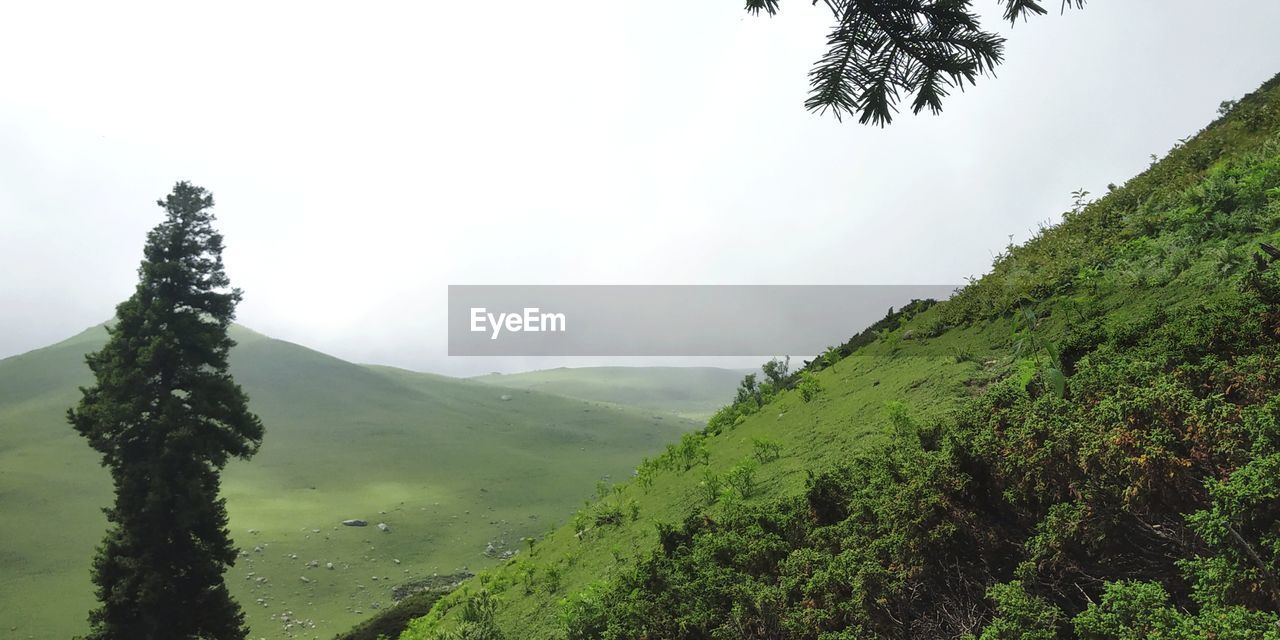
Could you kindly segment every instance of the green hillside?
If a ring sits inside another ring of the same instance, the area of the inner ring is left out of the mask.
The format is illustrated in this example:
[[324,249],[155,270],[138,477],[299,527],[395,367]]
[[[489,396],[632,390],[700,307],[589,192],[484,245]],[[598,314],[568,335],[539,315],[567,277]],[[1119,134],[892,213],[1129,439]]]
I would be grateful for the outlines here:
[[722,406],[726,398],[731,397],[736,386],[746,372],[712,367],[617,367],[600,367],[560,368],[512,374],[491,374],[471,378],[480,382],[514,389],[538,391],[574,398],[642,408],[653,412],[674,413],[694,419],[704,420]]
[[914,305],[832,352],[780,387],[716,415],[703,433],[691,434],[536,544],[534,551],[481,574],[441,600],[402,639],[490,638],[495,629],[511,639],[733,638],[843,640],[858,638],[1277,638],[1280,590],[1280,263],[1267,267],[1259,243],[1280,244],[1280,75],[1147,171],[998,257],[991,273],[943,303]]
[[[630,475],[635,461],[696,424],[672,418],[657,421],[647,412],[620,409],[535,392],[512,394],[478,383],[392,369],[359,366],[237,327],[231,369],[268,429],[261,451],[250,463],[234,462],[223,477],[234,539],[246,554],[227,577],[234,594],[246,608],[254,638],[329,637],[392,603],[393,586],[488,567],[505,552],[520,549],[520,538],[541,533],[566,518],[600,478]],[[105,331],[98,326],[56,345],[0,361],[0,566],[0,637],[64,639],[87,628],[85,617],[93,602],[87,566],[107,524],[99,509],[111,501],[109,480],[94,454],[65,422],[64,412],[78,398],[76,387],[92,381],[82,356],[104,344]],[[344,519],[367,519],[364,528],[340,526]]]

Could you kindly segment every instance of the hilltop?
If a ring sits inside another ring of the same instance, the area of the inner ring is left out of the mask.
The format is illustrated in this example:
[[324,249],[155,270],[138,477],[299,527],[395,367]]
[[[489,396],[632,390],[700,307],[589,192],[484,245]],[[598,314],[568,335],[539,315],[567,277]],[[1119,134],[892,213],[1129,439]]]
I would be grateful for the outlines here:
[[637,479],[615,485],[527,554],[481,574],[441,600],[401,636],[403,640],[486,637],[494,631],[518,639],[727,638],[849,639],[854,638],[1113,638],[1162,637],[1275,638],[1280,604],[1280,403],[1280,272],[1260,246],[1280,244],[1280,75],[1128,183],[1079,206],[1022,246],[1009,246],[990,272],[945,302],[912,304],[816,360],[801,373],[721,410],[701,433],[688,434],[659,457],[643,460]]
[[[234,539],[245,554],[227,576],[234,595],[245,606],[254,639],[329,636],[393,603],[393,588],[406,583],[478,571],[521,549],[521,537],[539,535],[567,517],[599,480],[629,476],[636,460],[698,425],[672,416],[657,420],[651,413],[531,391],[511,393],[476,382],[389,368],[358,365],[236,326],[231,369],[268,429],[260,454],[251,461],[233,463],[223,477]],[[82,356],[104,344],[106,331],[99,325],[52,346],[0,360],[0,552],[6,570],[0,577],[0,635],[16,638],[66,638],[87,628],[85,617],[93,601],[87,565],[106,525],[100,509],[110,503],[110,481],[95,455],[65,422],[65,410],[77,400],[77,387],[92,382]],[[366,519],[367,527],[342,527],[346,519]]]

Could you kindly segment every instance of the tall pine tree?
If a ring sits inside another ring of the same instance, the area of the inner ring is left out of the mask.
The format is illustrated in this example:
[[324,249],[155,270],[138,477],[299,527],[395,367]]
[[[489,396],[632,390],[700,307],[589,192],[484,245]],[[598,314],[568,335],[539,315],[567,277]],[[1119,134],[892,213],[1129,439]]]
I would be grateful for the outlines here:
[[223,574],[237,556],[229,537],[225,501],[219,497],[220,472],[232,457],[250,458],[260,446],[264,426],[247,408],[248,398],[228,373],[229,328],[242,293],[231,287],[222,264],[223,237],[213,228],[212,197],[205,189],[181,181],[160,204],[167,218],[149,232],[135,293],[118,307],[107,345],[85,358],[97,381],[68,414],[71,423],[101,455],[115,485],[115,505],[106,510],[110,527],[91,567],[100,606],[90,613],[91,640],[242,640],[247,634],[242,611],[225,586]]

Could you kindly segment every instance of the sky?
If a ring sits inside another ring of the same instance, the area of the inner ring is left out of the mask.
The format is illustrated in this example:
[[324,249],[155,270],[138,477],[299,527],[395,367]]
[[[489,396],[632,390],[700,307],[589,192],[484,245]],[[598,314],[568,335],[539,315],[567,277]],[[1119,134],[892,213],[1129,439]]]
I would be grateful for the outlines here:
[[[555,3],[491,2],[7,3],[0,25],[0,263],[0,358],[56,342],[110,317],[115,304],[131,294],[146,231],[162,217],[153,203],[181,179],[213,191],[229,276],[246,293],[237,320],[261,332],[352,360],[460,375],[629,360],[587,359],[452,358],[446,355],[445,308],[449,284],[946,284],[984,273],[1002,246],[1028,237],[1039,224],[1059,220],[1077,187],[1104,193],[1107,182],[1121,183],[1214,118],[1220,101],[1237,98],[1280,71],[1280,3],[1261,0],[1103,0],[1008,27],[995,0],[975,0],[987,26],[1009,37],[999,74],[947,99],[943,115],[902,116],[883,130],[804,111],[808,69],[823,51],[830,14],[806,2],[784,2],[778,17],[750,16],[738,2],[651,1],[644,4],[574,0]],[[680,358],[678,364],[725,364]]]

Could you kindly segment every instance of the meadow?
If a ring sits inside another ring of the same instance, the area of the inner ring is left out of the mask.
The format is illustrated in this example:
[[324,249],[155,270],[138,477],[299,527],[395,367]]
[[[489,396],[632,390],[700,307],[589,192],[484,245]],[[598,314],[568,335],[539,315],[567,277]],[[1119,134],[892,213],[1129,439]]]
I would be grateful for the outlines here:
[[[522,537],[540,535],[565,520],[598,481],[630,476],[636,460],[698,425],[667,412],[655,419],[652,408],[638,409],[395,369],[357,365],[235,326],[232,370],[268,429],[261,451],[252,461],[233,461],[223,476],[232,534],[243,555],[226,577],[248,617],[252,638],[328,638],[391,604],[395,586],[479,571],[522,549]],[[68,638],[87,629],[86,614],[95,603],[87,568],[107,523],[100,510],[111,501],[110,480],[93,453],[65,422],[64,411],[77,400],[77,386],[92,382],[82,356],[105,342],[101,325],[53,346],[0,361],[0,558],[0,636],[22,639]],[[368,527],[342,526],[346,519],[363,519]]]
[[773,385],[748,385],[699,432],[686,434],[658,457],[644,460],[635,479],[604,488],[566,524],[522,555],[465,583],[410,625],[400,640],[448,640],[503,636],[525,640],[621,640],[627,638],[783,638],[809,640],[868,638],[1272,638],[1277,628],[1275,576],[1280,574],[1280,400],[1275,393],[1280,367],[1280,79],[1278,75],[1134,179],[1092,202],[1082,194],[1060,224],[1044,226],[1029,242],[1002,250],[991,271],[943,302],[907,305]]

